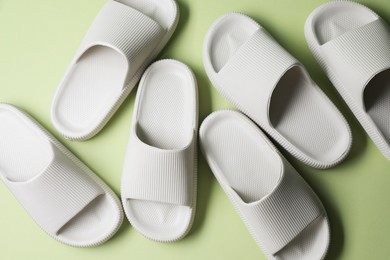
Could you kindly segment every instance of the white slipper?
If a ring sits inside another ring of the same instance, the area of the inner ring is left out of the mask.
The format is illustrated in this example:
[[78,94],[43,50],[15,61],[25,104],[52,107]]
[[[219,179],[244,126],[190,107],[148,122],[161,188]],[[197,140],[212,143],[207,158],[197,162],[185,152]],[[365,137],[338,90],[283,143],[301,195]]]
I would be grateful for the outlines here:
[[153,60],[166,44],[172,35],[178,22],[179,13],[175,0],[145,0],[141,1],[129,0],[109,0],[97,16],[94,21],[69,67],[56,93],[53,101],[51,115],[54,126],[65,138],[73,140],[85,140],[90,138],[100,131],[126,98],[140,78],[149,63]]
[[279,260],[295,259],[306,260],[324,259],[328,248],[330,236],[329,227],[327,216],[321,202],[312,190],[296,171],[278,151],[256,125],[241,113],[232,111],[219,111],[211,114],[205,119],[200,128],[200,142],[203,153],[211,169],[253,237],[268,259]]
[[305,35],[310,49],[336,88],[373,141],[386,158],[390,160],[390,116],[389,112],[390,104],[390,28],[378,15],[368,8],[360,4],[349,1],[335,1],[321,6],[314,10],[308,18],[305,25]]
[[203,49],[203,60],[206,71],[212,83],[223,96],[254,121],[276,141],[294,156],[310,166],[318,168],[329,168],[341,162],[348,153],[351,145],[351,135],[349,126],[342,115],[315,83],[311,79],[303,66],[277,43],[260,25],[245,15],[233,13],[224,16],[214,23],[206,37]]
[[172,242],[183,238],[191,228],[195,212],[196,202],[197,169],[196,160],[196,142],[198,122],[198,108],[196,80],[192,72],[186,65],[174,60],[163,60],[154,63],[147,69],[140,82],[137,94],[133,117],[133,121],[123,170],[121,190],[123,207],[127,217],[134,228],[146,237],[159,242]]
[[11,105],[0,104],[0,146],[2,151],[0,155],[0,177],[5,184],[31,217],[45,232],[58,241],[71,246],[80,247],[96,246],[103,243],[113,236],[120,227],[123,217],[120,201],[110,188],[86,166],[52,136],[30,117]]

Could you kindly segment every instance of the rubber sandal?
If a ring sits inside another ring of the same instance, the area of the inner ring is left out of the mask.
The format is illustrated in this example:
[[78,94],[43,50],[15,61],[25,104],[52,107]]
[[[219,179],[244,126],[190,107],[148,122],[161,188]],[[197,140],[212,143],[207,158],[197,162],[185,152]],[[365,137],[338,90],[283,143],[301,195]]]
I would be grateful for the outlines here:
[[311,79],[303,66],[277,43],[257,22],[242,14],[232,13],[222,17],[210,28],[204,41],[203,54],[204,65],[209,78],[218,91],[230,102],[255,122],[287,151],[306,164],[316,168],[329,168],[341,162],[349,152],[352,140],[349,126],[342,115],[315,83]]
[[31,217],[45,232],[56,240],[69,246],[82,247],[96,246],[105,242],[115,234],[121,225],[123,217],[120,201],[110,188],[86,166],[35,121],[18,109],[10,105],[0,104],[0,146],[2,150],[0,157],[0,178]]
[[97,16],[86,35],[80,47],[63,78],[53,100],[51,114],[53,125],[65,138],[79,141],[89,139],[99,132],[116,111],[141,77],[143,72],[167,43],[174,31],[178,21],[179,13],[175,0],[150,0],[146,1],[124,0],[117,1],[109,0]]
[[196,202],[197,169],[196,160],[196,142],[198,122],[197,84],[193,72],[185,65],[175,60],[163,60],[154,63],[147,69],[140,82],[134,110],[132,127],[125,159],[122,178],[122,201],[125,213],[132,226],[147,238],[161,242],[172,242],[183,238],[191,228],[195,212]]
[[360,4],[349,1],[337,1],[322,5],[312,12],[305,23],[305,35],[310,49],[325,72],[367,133],[385,157],[390,161],[390,117],[389,113],[390,103],[390,28],[378,15],[368,8]]
[[321,202],[309,186],[296,171],[278,151],[256,125],[241,113],[232,111],[219,111],[211,114],[203,122],[200,128],[199,135],[202,151],[213,173],[253,237],[268,259],[277,260],[291,259],[310,260],[323,259],[326,255],[330,239],[328,218]]

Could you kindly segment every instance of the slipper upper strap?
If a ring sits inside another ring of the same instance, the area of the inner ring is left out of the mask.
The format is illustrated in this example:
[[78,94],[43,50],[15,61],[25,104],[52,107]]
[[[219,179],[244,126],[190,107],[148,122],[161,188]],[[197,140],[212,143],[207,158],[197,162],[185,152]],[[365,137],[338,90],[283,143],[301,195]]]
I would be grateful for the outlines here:
[[284,162],[284,172],[278,185],[269,195],[256,202],[250,203],[246,203],[241,200],[235,192],[231,194],[235,194],[238,208],[245,219],[257,241],[269,251],[273,256],[287,245],[305,229],[309,225],[320,216],[325,214],[317,197],[311,189],[295,171],[295,169],[288,163]]
[[192,206],[193,197],[194,173],[195,133],[190,144],[186,148],[179,150],[165,150],[150,146],[141,141],[136,134],[132,134],[129,141],[129,146],[122,179],[122,197],[126,199],[135,199],[160,202],[186,206]]
[[124,82],[124,87],[129,82],[140,67],[145,59],[149,57],[152,52],[160,42],[166,32],[157,22],[141,12],[124,4],[120,3],[116,1],[110,0],[105,5],[100,11],[89,29],[79,49],[76,60],[80,59],[87,50],[94,46],[104,46],[109,47],[119,52],[126,58],[128,67],[126,80]]
[[380,18],[357,29],[351,30],[332,40],[319,47],[325,62],[324,66],[326,70],[331,70],[336,77],[339,84],[343,86],[349,93],[354,100],[364,109],[364,89],[374,76],[386,69],[390,68],[390,27]]
[[81,169],[62,152],[53,146],[53,157],[51,162],[44,171],[34,178],[28,181],[22,182],[13,182],[5,180],[6,184],[20,203],[38,225],[49,234],[56,235],[60,229],[79,213],[86,207],[96,198],[104,193],[103,189],[85,174],[80,173]]
[[256,121],[270,126],[269,115],[269,108],[272,94],[282,76],[292,67],[298,64],[298,61],[286,51],[263,29],[259,28],[233,55],[222,69],[217,73],[216,78],[221,92],[239,109]]

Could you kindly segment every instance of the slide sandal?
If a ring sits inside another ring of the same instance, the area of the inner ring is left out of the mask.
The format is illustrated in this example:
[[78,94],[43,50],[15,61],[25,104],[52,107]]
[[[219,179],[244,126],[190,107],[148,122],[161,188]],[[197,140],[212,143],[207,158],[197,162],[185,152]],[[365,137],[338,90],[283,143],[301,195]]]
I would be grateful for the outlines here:
[[127,217],[134,228],[147,238],[160,242],[173,242],[182,238],[188,233],[192,225],[196,207],[197,165],[196,153],[198,120],[198,108],[197,85],[196,80],[192,72],[186,65],[174,60],[164,60],[153,63],[145,72],[140,82],[135,103],[132,126],[123,170],[121,190],[123,207]]
[[329,225],[326,213],[321,202],[306,182],[277,150],[256,125],[241,113],[232,111],[219,111],[211,114],[203,122],[200,128],[199,135],[202,151],[213,173],[253,237],[268,259],[279,260],[288,260],[292,259],[309,260],[323,259],[327,253],[330,237]]
[[52,121],[55,128],[67,139],[81,141],[91,138],[100,131],[116,111],[141,77],[143,72],[163,48],[171,37],[177,25],[179,15],[179,11],[174,0],[109,0],[96,17],[68,69],[54,97],[51,112]]
[[205,68],[209,78],[218,91],[229,101],[250,118],[290,153],[306,164],[316,168],[329,168],[341,162],[349,152],[352,140],[349,125],[335,106],[312,80],[302,65],[276,42],[257,22],[242,14],[232,13],[224,16],[215,23],[208,32],[203,46],[203,59]]
[[111,189],[86,166],[35,121],[23,112],[13,106],[5,104],[0,104],[0,146],[2,151],[0,155],[0,178],[40,228],[56,240],[69,246],[82,247],[96,246],[103,243],[112,237],[117,231],[122,223],[123,217],[120,201]]
[[378,15],[368,8],[360,4],[349,1],[335,1],[321,6],[312,12],[305,23],[305,36],[310,49],[325,72],[367,133],[385,157],[390,161],[390,116],[389,112],[390,104],[390,28]]

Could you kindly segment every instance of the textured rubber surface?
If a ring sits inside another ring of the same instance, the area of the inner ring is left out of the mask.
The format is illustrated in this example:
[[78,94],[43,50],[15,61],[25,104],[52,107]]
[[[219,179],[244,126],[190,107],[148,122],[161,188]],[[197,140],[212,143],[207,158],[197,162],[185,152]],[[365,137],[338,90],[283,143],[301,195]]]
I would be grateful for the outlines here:
[[255,124],[239,112],[229,111],[219,111],[211,114],[203,122],[200,128],[200,140],[202,152],[215,176],[254,238],[264,252],[268,259],[305,259],[309,260],[324,259],[329,243],[329,227],[326,213],[320,201],[311,189],[295,170],[277,150]]
[[149,0],[145,1],[123,0],[119,1],[109,0],[96,17],[62,80],[53,100],[51,115],[53,124],[58,131],[68,139],[75,140],[87,140],[99,132],[119,107],[138,81],[149,63],[153,60],[166,44],[175,30],[178,21],[179,13],[175,0]]
[[288,151],[303,162],[313,167],[320,168],[329,168],[339,163],[345,158],[349,151],[352,139],[349,126],[342,115],[315,83],[311,79],[303,66],[277,43],[261,26],[250,18],[242,14],[232,13],[224,16],[214,23],[209,30],[204,43],[203,54],[203,59],[206,71],[210,79],[219,92],[240,110],[252,119],[265,131]]
[[385,157],[390,160],[390,116],[388,112],[390,107],[390,28],[378,15],[368,8],[360,4],[349,1],[337,1],[320,6],[311,13],[305,24],[305,36],[311,51],[331,81],[373,141]]
[[163,60],[154,63],[147,69],[141,80],[137,94],[131,132],[122,177],[122,202],[126,215],[133,227],[146,237],[159,242],[172,242],[184,237],[191,228],[195,212],[196,202],[197,169],[196,160],[196,147],[198,120],[197,86],[195,78],[192,72],[186,65],[174,60]]
[[0,158],[0,176],[3,181],[33,219],[44,231],[58,241],[71,246],[80,247],[96,246],[106,241],[114,235],[122,223],[123,214],[119,200],[112,190],[86,166],[73,155],[61,144],[37,123],[18,109],[10,105],[0,104],[0,144],[2,151]]

